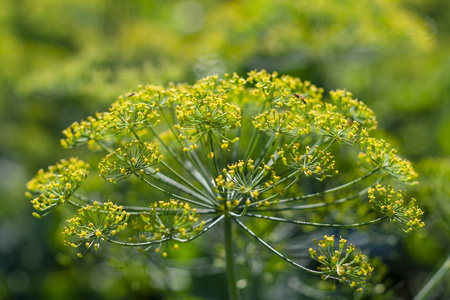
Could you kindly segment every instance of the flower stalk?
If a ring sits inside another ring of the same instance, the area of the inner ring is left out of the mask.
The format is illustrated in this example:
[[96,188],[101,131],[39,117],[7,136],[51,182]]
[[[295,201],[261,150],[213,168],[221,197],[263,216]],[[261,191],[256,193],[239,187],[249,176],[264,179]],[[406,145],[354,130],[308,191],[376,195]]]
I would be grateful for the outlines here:
[[236,276],[236,270],[234,258],[233,244],[232,235],[233,235],[232,230],[232,220],[230,216],[224,218],[224,223],[225,247],[226,263],[228,284],[229,300],[239,300],[240,298],[236,283],[237,283]]

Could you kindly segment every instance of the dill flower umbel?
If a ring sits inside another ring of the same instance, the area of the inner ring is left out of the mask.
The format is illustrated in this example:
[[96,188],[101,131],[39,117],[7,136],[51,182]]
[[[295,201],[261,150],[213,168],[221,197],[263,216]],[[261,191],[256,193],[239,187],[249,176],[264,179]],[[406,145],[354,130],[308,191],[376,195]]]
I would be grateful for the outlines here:
[[[95,202],[91,205],[84,206],[78,210],[78,214],[72,218],[67,220],[68,224],[62,233],[66,235],[78,237],[76,243],[65,240],[63,244],[77,248],[81,245],[85,245],[86,249],[85,253],[94,245],[95,250],[98,250],[101,241],[115,235],[118,232],[122,231],[128,225],[127,221],[130,215],[120,206],[118,206],[109,201],[102,204]],[[77,253],[78,256],[82,257],[83,253]]]
[[[49,166],[47,171],[39,170],[37,174],[27,185],[28,190],[26,194],[29,198],[32,198],[31,202],[37,211],[47,213],[53,209],[65,203],[79,187],[83,184],[87,177],[89,165],[76,158],[71,158],[68,160],[62,160],[54,166]],[[36,212],[34,216],[39,216]]]
[[344,252],[345,245],[347,241],[341,237],[338,244],[338,249],[335,250],[334,239],[334,235],[330,236],[325,235],[323,240],[313,240],[317,250],[309,249],[310,254],[312,258],[320,263],[322,265],[317,269],[325,273],[322,277],[325,279],[330,278],[335,278],[341,281],[348,282],[350,286],[358,291],[362,291],[362,288],[367,285],[366,279],[371,273],[373,269],[367,261],[367,259],[363,254],[352,255],[355,249],[353,245],[348,246]]
[[[417,176],[410,162],[403,158],[383,140],[373,137],[378,123],[373,111],[347,91],[331,91],[329,99],[324,95],[324,90],[300,79],[262,71],[251,71],[246,78],[238,75],[210,76],[192,84],[171,85],[167,88],[149,85],[119,97],[110,110],[74,123],[63,132],[62,147],[71,148],[86,144],[91,150],[96,169],[75,158],[61,161],[47,170],[40,170],[28,185],[28,194],[38,217],[66,203],[78,210],[78,214],[69,220],[63,232],[71,238],[63,243],[75,247],[86,246],[83,257],[93,244],[95,250],[104,242],[159,251],[163,245],[172,245],[172,250],[179,250],[179,244],[194,241],[222,222],[224,230],[227,270],[230,280],[234,278],[234,265],[232,247],[232,226],[236,226],[264,247],[288,263],[307,272],[347,283],[358,292],[365,286],[372,270],[365,256],[361,254],[354,255],[354,245],[345,247],[346,240],[340,237],[338,249],[334,249],[334,236],[325,236],[324,240],[314,241],[317,250],[310,249],[310,256],[322,265],[316,270],[310,269],[287,257],[264,240],[268,234],[251,230],[246,224],[256,220],[275,223],[281,226],[286,223],[312,227],[353,228],[371,225],[389,219],[406,232],[423,227],[422,212],[415,204],[415,199],[407,200],[405,191],[395,188],[398,183],[415,184]],[[329,222],[336,214],[326,214],[326,209],[339,210],[352,206],[375,210],[370,219],[356,220],[357,214],[347,214],[348,219],[340,222]],[[104,192],[114,185],[118,188],[105,199],[101,199]],[[232,282],[229,293],[236,294],[236,287]],[[313,215],[312,209],[321,209],[321,215]],[[165,257],[171,253],[166,250],[161,254]],[[100,176],[88,176],[89,171]]]

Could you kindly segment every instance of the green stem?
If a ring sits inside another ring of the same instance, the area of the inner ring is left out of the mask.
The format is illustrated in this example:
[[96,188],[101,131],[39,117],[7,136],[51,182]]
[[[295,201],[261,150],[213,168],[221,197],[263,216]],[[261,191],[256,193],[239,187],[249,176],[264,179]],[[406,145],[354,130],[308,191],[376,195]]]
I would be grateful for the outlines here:
[[211,195],[206,194],[202,191],[196,187],[189,181],[187,180],[177,172],[173,169],[167,163],[163,161],[161,161],[161,164],[165,166],[167,169],[184,183],[189,186],[192,190],[205,197],[205,198],[209,198]]
[[266,158],[272,153],[277,152],[275,151],[270,151],[278,140],[278,137],[275,135],[273,135],[266,144],[264,148],[264,151],[263,149],[255,162],[255,167],[258,168],[261,164],[261,163],[265,162]]
[[241,127],[238,127],[236,137],[240,138],[239,139],[238,141],[234,143],[232,153],[232,162],[236,162],[237,160],[239,149],[241,134]]
[[[290,264],[298,268],[313,274],[318,274],[322,276],[323,272],[309,269],[297,263],[286,257],[282,254],[276,250],[263,240],[260,238],[247,227],[239,220],[236,218],[234,218],[235,222],[245,231],[272,252]],[[332,278],[334,277],[329,277]]]
[[[206,195],[187,180],[184,178],[177,172],[171,168],[168,164],[163,161],[161,161],[161,164],[165,166],[169,171],[176,176],[183,182],[189,186],[192,190],[205,197],[206,197],[206,200],[209,196],[210,195]],[[140,144],[144,144],[144,143],[135,131],[134,129],[130,129],[131,133],[142,143]],[[155,132],[153,130],[153,132],[155,135],[156,136]]]
[[447,274],[450,269],[450,255],[449,255],[446,260],[441,267],[434,275],[425,285],[414,298],[414,300],[423,300],[428,299],[431,293],[444,278],[445,280],[445,275]]
[[270,220],[273,221],[289,223],[301,225],[305,225],[319,227],[330,227],[345,228],[358,227],[365,226],[377,223],[387,218],[387,216],[384,216],[367,222],[350,224],[334,224],[318,223],[296,220],[292,220],[281,218],[263,215],[251,213],[247,213],[246,216]]
[[[208,178],[207,173],[202,164],[196,155],[195,151],[194,150],[191,154],[187,153],[185,153],[188,159],[203,177],[204,178]],[[166,115],[163,110],[164,109],[160,109],[161,114],[164,118],[168,126],[174,137],[177,141],[181,148],[185,148],[183,144],[176,133],[173,127],[171,126],[169,121]],[[207,185],[206,188],[209,184],[210,188],[214,188],[213,187],[208,181],[206,181]],[[175,119],[173,109],[172,112],[172,117],[173,121]],[[203,180],[199,183],[203,184]]]
[[165,238],[160,240],[156,240],[147,242],[139,242],[135,243],[131,242],[121,242],[114,240],[109,237],[102,237],[105,241],[110,242],[110,243],[122,246],[133,247],[138,247],[149,246],[155,244],[160,244],[163,242],[168,241],[170,240],[170,236],[169,238]]
[[[187,167],[185,163],[181,160],[181,158],[176,155],[170,148],[159,136],[154,130],[151,126],[150,129],[155,137],[160,143],[176,161],[193,177],[203,186],[205,187],[205,189],[209,190],[209,187],[207,183],[196,175],[191,169]],[[194,166],[200,174],[201,172],[194,164]]]
[[[261,135],[261,131],[254,129],[254,130],[249,143],[250,146],[247,149],[247,151],[244,157],[244,161],[247,161],[250,157],[259,141],[259,139]],[[257,130],[257,134],[256,132]]]
[[148,175],[153,175],[154,178],[166,184],[186,193],[187,194],[196,198],[206,203],[199,202],[191,199],[190,199],[174,194],[171,193],[153,184],[149,181],[144,178],[139,174],[135,173],[136,176],[152,187],[172,197],[194,204],[207,208],[211,208],[211,206],[207,204],[210,201],[204,201],[204,199],[195,193],[191,191],[183,189],[184,187],[171,179],[166,177],[160,177],[162,176],[157,177],[158,174],[154,174],[156,175],[145,173]]
[[[251,155],[254,149],[258,143],[261,133],[261,131],[253,127],[252,135],[251,136],[248,145],[247,149],[244,156],[244,161],[247,161]],[[265,101],[263,107],[262,105],[261,113],[263,113],[265,109],[266,103]],[[253,126],[252,124],[249,126]],[[255,139],[256,137],[256,141]],[[250,146],[251,144],[251,148]]]
[[381,168],[377,167],[361,177],[358,178],[345,184],[320,192],[310,194],[298,197],[291,198],[279,200],[278,203],[282,203],[294,201],[301,200],[314,197],[319,196],[337,191],[341,190],[357,183],[365,179],[375,173]]
[[[219,167],[218,167],[216,159],[218,159],[214,156],[210,158],[211,171],[215,179],[216,178],[219,176]],[[209,144],[209,153],[206,154],[212,153],[215,154],[213,142],[213,137],[211,131],[208,132],[207,143],[204,145]]]
[[[365,194],[367,193],[368,189],[367,187],[359,192],[350,196],[338,199],[334,201],[330,202],[321,202],[317,203],[309,204],[295,206],[279,207],[281,208],[276,207],[268,208],[255,208],[250,211],[276,211],[297,210],[304,210],[324,207],[332,205],[341,204],[354,199],[361,197]],[[270,196],[269,198],[265,199],[264,201],[269,201]]]
[[230,216],[226,216],[224,224],[225,242],[226,264],[228,280],[229,294],[229,300],[236,300],[240,299],[240,297],[236,285],[235,267],[234,260],[234,256],[232,242],[232,221]]
[[[201,232],[198,233],[198,234],[187,239],[182,239],[174,237],[172,237],[173,240],[185,243],[185,242],[189,242],[196,239],[205,233],[212,228],[221,221],[226,216],[224,215],[220,215],[219,217],[211,218],[210,219],[205,221],[205,225]],[[200,226],[201,225],[197,225],[192,228],[194,229]]]
[[114,150],[107,147],[102,143],[100,141],[96,140],[95,141],[97,144],[98,145],[106,152],[109,153],[114,152]]

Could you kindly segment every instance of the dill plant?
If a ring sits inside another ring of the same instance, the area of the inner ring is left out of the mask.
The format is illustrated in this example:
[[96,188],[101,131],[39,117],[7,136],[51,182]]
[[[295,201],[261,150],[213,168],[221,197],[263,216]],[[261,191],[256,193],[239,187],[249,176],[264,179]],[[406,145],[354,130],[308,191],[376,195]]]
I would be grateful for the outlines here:
[[[63,232],[67,237],[63,244],[79,249],[78,256],[82,257],[92,248],[96,250],[105,242],[128,247],[136,247],[157,252],[167,258],[169,247],[177,251],[181,244],[195,240],[219,224],[223,227],[230,300],[239,298],[236,282],[233,249],[233,225],[288,263],[309,273],[346,283],[355,290],[361,291],[373,269],[367,259],[342,237],[326,234],[322,240],[314,240],[308,254],[319,264],[318,269],[310,269],[283,254],[248,226],[250,219],[317,227],[342,228],[362,227],[389,220],[405,232],[423,227],[422,212],[398,185],[415,184],[417,176],[408,160],[402,159],[388,143],[375,135],[377,124],[373,111],[344,90],[331,91],[328,100],[323,99],[323,89],[296,78],[252,70],[245,79],[237,75],[209,76],[192,85],[146,86],[119,98],[109,110],[75,123],[65,130],[61,144],[66,149],[86,144],[92,152],[93,167],[78,158],[63,160],[39,172],[28,184],[28,195],[36,211],[32,214],[39,218],[62,206],[78,210],[76,215],[68,220]],[[308,220],[314,210],[334,211],[340,208],[348,209],[348,203],[371,208],[362,221],[355,221],[350,217],[342,222],[319,222]],[[140,187],[139,200],[125,202],[130,198],[103,199],[99,186],[82,183],[101,180],[104,185],[120,185],[117,193]]]

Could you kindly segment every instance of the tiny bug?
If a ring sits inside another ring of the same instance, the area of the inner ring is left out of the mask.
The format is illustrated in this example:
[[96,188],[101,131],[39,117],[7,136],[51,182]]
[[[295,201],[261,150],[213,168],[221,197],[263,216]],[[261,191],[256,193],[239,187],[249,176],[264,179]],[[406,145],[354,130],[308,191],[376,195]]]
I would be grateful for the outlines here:
[[305,97],[302,95],[300,95],[297,93],[292,94],[297,98],[301,99],[304,104],[306,105]]

